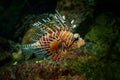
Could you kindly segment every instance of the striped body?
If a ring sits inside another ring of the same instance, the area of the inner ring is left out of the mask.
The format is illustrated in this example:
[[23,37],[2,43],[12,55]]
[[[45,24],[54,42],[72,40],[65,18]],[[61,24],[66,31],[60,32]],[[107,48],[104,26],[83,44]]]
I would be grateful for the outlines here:
[[[44,19],[41,20],[44,22],[38,22],[33,24],[34,28],[35,26],[37,30],[40,30],[36,32],[34,30],[33,34],[34,32],[34,38],[35,42],[30,44],[24,45],[22,45],[22,48],[23,54],[26,53],[28,54],[26,55],[31,55],[32,53],[35,54],[36,57],[45,57],[45,56],[49,57],[53,60],[59,60],[63,59],[66,55],[67,54],[67,50],[72,46],[76,47],[84,45],[84,41],[81,37],[80,39],[80,35],[76,33],[77,34],[73,34],[71,31],[70,27],[68,27],[65,23],[64,19],[60,16],[58,12],[56,13],[52,21],[50,18]],[[73,21],[72,22],[73,24]]]
[[74,35],[68,30],[57,30],[57,31],[49,33],[44,36],[41,37],[37,42],[33,44],[35,48],[41,48],[46,50],[48,55],[49,53],[52,57],[52,59],[56,60],[61,58],[65,56],[67,48],[70,47],[70,46],[73,42],[73,37]]

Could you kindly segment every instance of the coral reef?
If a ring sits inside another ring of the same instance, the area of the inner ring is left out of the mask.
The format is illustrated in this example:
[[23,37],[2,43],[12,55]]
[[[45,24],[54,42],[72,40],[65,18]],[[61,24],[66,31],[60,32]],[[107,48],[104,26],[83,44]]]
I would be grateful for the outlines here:
[[20,80],[42,80],[40,79],[45,80],[68,80],[72,79],[71,80],[75,79],[80,80],[78,79],[85,80],[86,80],[84,76],[85,75],[80,74],[82,73],[77,73],[77,71],[73,69],[75,68],[71,67],[64,62],[60,64],[53,63],[49,63],[49,61],[41,60],[43,61],[38,62],[40,61],[36,62],[37,61],[31,61],[23,62],[19,63],[16,65],[11,66],[10,68],[0,74],[0,79],[5,79]]

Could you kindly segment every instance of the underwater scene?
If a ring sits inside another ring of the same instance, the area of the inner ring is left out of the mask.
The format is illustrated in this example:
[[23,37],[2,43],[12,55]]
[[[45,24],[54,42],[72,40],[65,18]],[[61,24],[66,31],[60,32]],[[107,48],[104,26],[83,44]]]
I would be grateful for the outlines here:
[[120,80],[120,13],[119,9],[120,5],[120,0],[10,0],[12,1],[5,0],[1,0],[0,3],[0,80]]

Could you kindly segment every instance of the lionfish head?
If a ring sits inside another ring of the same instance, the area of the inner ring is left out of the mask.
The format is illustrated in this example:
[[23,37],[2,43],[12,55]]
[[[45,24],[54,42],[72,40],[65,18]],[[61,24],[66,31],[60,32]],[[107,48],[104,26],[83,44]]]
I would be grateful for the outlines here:
[[82,39],[78,33],[75,33],[73,39],[74,39],[73,42],[74,40],[72,47],[74,48],[78,48],[85,45],[85,41]]

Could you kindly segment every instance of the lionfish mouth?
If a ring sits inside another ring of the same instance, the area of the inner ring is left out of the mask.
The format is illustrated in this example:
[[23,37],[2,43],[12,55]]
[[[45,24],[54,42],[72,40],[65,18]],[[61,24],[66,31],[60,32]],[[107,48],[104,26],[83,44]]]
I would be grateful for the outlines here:
[[81,38],[80,37],[77,43],[79,49],[80,47],[85,45],[85,41]]

